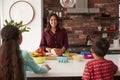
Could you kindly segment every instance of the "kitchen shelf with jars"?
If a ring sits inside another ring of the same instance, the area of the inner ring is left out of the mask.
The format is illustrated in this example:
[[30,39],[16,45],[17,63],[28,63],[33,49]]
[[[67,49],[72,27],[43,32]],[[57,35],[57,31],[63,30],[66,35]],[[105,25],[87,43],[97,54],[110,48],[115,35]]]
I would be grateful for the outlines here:
[[98,32],[104,33],[103,32],[107,33],[111,33],[116,32],[119,30],[119,18],[117,17],[113,17],[112,15],[112,17],[109,15],[105,15],[107,16],[100,15],[100,17],[97,17],[93,19],[98,20],[99,24],[98,28]]
[[95,3],[95,7],[100,8],[100,12],[99,15],[94,18],[96,20],[99,22],[98,31],[95,32],[102,33],[119,33],[119,17],[118,19],[119,14],[118,1],[114,2],[115,3],[111,2],[107,1],[109,2],[101,3]]

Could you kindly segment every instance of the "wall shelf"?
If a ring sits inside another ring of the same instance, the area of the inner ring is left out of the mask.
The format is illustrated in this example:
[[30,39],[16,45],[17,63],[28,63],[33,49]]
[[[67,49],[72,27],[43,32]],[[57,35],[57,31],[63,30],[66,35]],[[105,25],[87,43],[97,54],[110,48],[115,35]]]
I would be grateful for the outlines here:
[[94,31],[94,33],[116,33],[120,32],[116,30],[114,31]]

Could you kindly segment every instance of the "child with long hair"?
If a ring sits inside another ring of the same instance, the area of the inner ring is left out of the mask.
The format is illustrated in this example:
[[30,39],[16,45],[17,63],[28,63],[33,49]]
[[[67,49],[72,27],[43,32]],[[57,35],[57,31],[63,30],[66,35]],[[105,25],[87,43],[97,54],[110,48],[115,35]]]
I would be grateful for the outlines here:
[[10,25],[5,25],[1,31],[2,43],[1,47],[0,48],[0,80],[24,80],[28,79],[26,77],[25,71],[26,73],[27,67],[28,67],[36,73],[42,74],[43,73],[47,73],[50,69],[50,67],[46,64],[42,66],[38,66],[34,61],[29,55],[27,51],[24,51],[20,50],[19,44],[20,45],[22,41],[22,37],[21,33],[16,26]]

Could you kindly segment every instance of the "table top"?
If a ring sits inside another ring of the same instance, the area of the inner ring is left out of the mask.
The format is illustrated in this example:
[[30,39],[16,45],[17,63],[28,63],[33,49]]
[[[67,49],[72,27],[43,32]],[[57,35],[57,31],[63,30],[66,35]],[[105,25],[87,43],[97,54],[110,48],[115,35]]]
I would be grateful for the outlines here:
[[[83,76],[82,75],[84,70],[85,64],[91,59],[84,59],[80,61],[73,60],[69,60],[69,62],[67,63],[60,63],[56,60],[46,60],[45,63],[49,64],[52,69],[47,73],[43,74],[36,74],[32,72],[27,72],[27,77],[72,77],[70,76],[75,77]],[[116,54],[117,55],[111,55],[113,54],[109,55],[106,55],[105,58],[111,60],[117,65],[119,69],[117,73],[114,75],[119,76],[120,76],[120,55]]]

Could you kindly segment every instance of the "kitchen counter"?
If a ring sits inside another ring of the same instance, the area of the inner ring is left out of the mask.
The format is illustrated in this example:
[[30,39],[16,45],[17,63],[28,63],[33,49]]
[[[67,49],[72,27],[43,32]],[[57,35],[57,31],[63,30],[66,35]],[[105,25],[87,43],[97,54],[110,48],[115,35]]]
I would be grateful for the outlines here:
[[111,43],[109,50],[120,50],[120,46],[117,47],[112,44]]
[[[47,73],[43,74],[36,74],[32,72],[27,72],[27,77],[30,78],[34,78],[35,77],[39,78],[43,77],[41,78],[46,77],[81,77],[83,73],[85,65],[88,60],[91,60],[89,59],[84,59],[80,61],[71,60],[70,59],[68,63],[60,63],[56,60],[46,60],[45,64],[46,63],[50,65],[52,69]],[[115,76],[119,76],[120,78],[120,55],[118,54],[113,54],[115,55],[112,54],[108,54],[110,55],[106,55],[105,58],[111,60],[117,65],[119,69],[117,73],[116,72]]]
[[109,50],[110,54],[120,54],[120,46],[117,46],[117,47],[112,44],[111,43]]
[[[79,54],[81,51],[90,50],[91,46],[89,45],[70,45],[68,49],[68,51],[73,53],[74,52]],[[120,54],[120,46],[117,47],[112,44],[110,44],[110,49],[109,47],[110,54]]]

